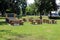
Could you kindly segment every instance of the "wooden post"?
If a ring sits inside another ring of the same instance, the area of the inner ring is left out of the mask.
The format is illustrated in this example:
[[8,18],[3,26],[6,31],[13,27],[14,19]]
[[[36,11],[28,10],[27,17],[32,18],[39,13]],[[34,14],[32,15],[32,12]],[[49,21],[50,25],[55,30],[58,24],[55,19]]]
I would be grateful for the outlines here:
[[16,14],[14,12],[14,18],[16,18]]
[[7,19],[7,13],[5,14],[6,16]]

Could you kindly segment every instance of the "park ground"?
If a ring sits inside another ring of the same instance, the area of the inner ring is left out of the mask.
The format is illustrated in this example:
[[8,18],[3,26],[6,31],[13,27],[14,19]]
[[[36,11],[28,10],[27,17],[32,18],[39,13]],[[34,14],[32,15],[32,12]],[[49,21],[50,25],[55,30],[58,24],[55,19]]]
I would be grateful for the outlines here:
[[43,24],[37,25],[33,25],[28,22],[25,22],[24,25],[16,26],[12,26],[8,24],[7,25],[4,21],[3,23],[4,19],[1,18],[0,21],[0,40],[60,40],[60,20],[57,20],[57,24]]

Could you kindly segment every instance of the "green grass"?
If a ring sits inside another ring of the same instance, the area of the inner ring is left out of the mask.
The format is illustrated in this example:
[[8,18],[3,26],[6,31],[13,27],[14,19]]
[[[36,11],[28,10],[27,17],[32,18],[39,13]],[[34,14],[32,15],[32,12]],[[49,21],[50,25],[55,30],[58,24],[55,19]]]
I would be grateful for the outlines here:
[[60,40],[60,20],[57,20],[58,23],[56,24],[47,24],[37,25],[33,25],[28,22],[25,22],[24,25],[16,26],[12,26],[3,22],[4,23],[0,23],[0,40]]

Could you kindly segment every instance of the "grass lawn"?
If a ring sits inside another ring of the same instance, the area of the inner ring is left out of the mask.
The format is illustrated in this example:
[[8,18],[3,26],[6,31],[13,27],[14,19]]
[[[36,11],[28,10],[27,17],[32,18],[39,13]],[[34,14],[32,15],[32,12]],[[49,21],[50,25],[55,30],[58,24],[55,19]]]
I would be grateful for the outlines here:
[[60,40],[60,20],[57,20],[58,23],[56,24],[47,24],[37,25],[33,25],[28,22],[25,22],[24,25],[18,26],[12,26],[8,24],[4,23],[6,22],[1,22],[0,20],[1,24],[0,22],[0,40]]

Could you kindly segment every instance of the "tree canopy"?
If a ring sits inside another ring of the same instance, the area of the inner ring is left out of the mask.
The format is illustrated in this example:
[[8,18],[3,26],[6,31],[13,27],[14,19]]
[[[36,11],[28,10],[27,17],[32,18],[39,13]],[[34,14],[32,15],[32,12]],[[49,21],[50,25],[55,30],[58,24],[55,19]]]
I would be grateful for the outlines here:
[[[18,16],[20,13],[20,7],[24,9],[25,9],[27,5],[26,0],[0,0],[0,10],[2,13],[3,16],[7,9],[11,10],[10,11],[10,12],[14,12],[17,13]],[[23,14],[25,11],[26,10],[22,10]]]
[[40,12],[44,12],[42,11],[45,10],[48,12],[53,10],[57,10],[57,6],[56,5],[55,0],[35,0],[36,7],[37,7]]
[[36,11],[40,12],[40,17],[42,18],[41,14],[45,12],[47,13],[48,12],[55,10],[57,10],[57,6],[56,5],[55,0],[35,0],[35,4],[38,10]]

